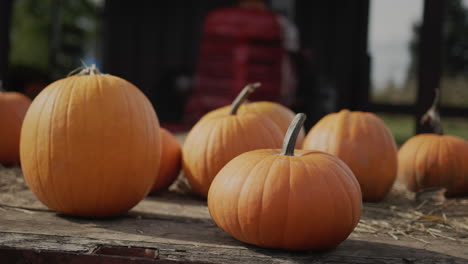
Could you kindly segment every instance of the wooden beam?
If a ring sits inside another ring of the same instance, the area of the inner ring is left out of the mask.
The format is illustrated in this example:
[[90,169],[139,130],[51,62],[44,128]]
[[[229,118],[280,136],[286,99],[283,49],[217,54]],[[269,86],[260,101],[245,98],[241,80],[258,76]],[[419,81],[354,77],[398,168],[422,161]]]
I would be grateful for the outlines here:
[[441,63],[442,51],[442,31],[444,18],[445,0],[424,0],[424,6],[423,23],[421,31],[419,62],[419,71],[418,73],[419,83],[415,115],[416,119],[416,134],[427,132],[420,125],[419,120],[432,103],[435,93],[435,89],[439,88],[442,69]]
[[0,80],[4,80],[8,65],[8,61],[9,47],[10,46],[9,39],[11,17],[13,0],[2,0],[0,3]]
[[[372,112],[381,112],[395,114],[401,114],[416,115],[416,107],[412,105],[401,105],[385,104],[381,104],[369,103],[360,110]],[[442,116],[459,117],[468,117],[468,108],[448,106],[439,107],[439,111]]]

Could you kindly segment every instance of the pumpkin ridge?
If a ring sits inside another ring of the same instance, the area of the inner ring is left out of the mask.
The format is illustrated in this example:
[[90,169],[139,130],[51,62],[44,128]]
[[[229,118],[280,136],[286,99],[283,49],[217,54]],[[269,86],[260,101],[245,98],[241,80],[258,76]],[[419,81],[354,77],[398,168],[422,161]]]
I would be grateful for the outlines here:
[[[258,238],[257,243],[261,245],[265,245],[267,243],[264,243],[263,239],[259,234],[263,233],[261,232],[260,231],[262,226],[262,213],[264,208],[263,203],[265,200],[265,187],[267,182],[270,177],[271,179],[271,169],[276,159],[274,157],[271,163],[272,163],[269,167],[267,171],[266,175],[264,179],[264,183],[262,185],[262,194],[260,204],[260,208],[258,218],[258,222],[257,233],[255,237]],[[259,165],[266,162],[267,158],[267,157],[263,158],[262,159],[258,164]]]
[[[275,142],[275,140],[272,133],[270,132],[272,132],[268,126],[265,126],[263,119],[259,118],[256,119],[258,119],[257,123],[261,124],[262,127],[267,129],[264,130],[269,132],[264,134],[266,134],[270,137],[271,141],[269,142]],[[267,119],[269,120],[277,126],[277,124],[276,123],[271,120],[273,119]],[[259,115],[257,114],[256,114],[257,116]]]
[[[238,128],[238,131],[244,135],[243,138],[249,138],[249,134],[247,129],[247,132],[244,128],[244,125],[242,124],[242,120],[238,118],[235,118],[235,122]],[[249,140],[245,140],[241,143],[246,144],[246,148],[249,149],[253,150],[255,149],[251,147],[250,142]]]
[[[344,148],[339,148],[343,141],[343,138],[346,138],[347,134],[346,133],[346,127],[348,127],[348,119],[351,113],[347,110],[342,110],[334,117],[338,119],[336,130],[339,131],[333,136],[335,137],[329,137],[329,139],[332,143],[333,148],[329,148],[329,151],[336,153],[336,156],[341,156],[343,155],[342,150]],[[332,126],[332,122],[329,122],[328,126],[330,127],[329,130],[334,130]],[[345,160],[348,157],[344,157]]]
[[[225,219],[228,214],[227,214],[223,212],[220,214],[218,206],[217,208],[216,206],[216,211],[215,213],[217,218],[219,219],[219,215],[220,215],[224,218],[222,218],[223,225],[219,225],[224,227],[223,230],[229,234],[238,233],[240,232],[235,231],[236,230],[241,230],[241,238],[239,238],[239,240],[243,241],[247,241],[243,235],[239,219],[239,214],[237,213],[234,221],[235,223],[234,233],[233,228],[226,219]],[[244,167],[251,166],[250,171],[253,171],[258,164],[258,161],[262,160],[262,158],[257,158],[250,161],[242,164],[243,166],[239,167],[239,171],[246,168]],[[240,190],[235,200],[236,200],[236,205],[235,207],[237,212],[238,212],[239,204],[239,196],[242,192],[242,188],[240,188]],[[247,179],[249,175],[247,175],[247,177],[245,177],[241,187],[245,186],[246,179]],[[223,210],[221,211],[224,211],[225,206],[222,206]],[[217,178],[215,176],[214,182]],[[257,163],[253,162],[257,160]],[[224,182],[226,182],[226,179],[224,179]],[[217,197],[216,193],[214,196]],[[221,201],[225,201],[224,199]],[[210,213],[211,215],[211,210]]]
[[[450,155],[455,152],[457,151],[452,148],[451,142],[448,140],[443,140],[439,136],[438,141],[445,146],[447,156],[451,157],[455,159],[448,162],[449,165],[450,163],[450,169],[445,169],[451,173],[457,173],[459,170],[453,168],[458,166],[458,159],[457,159],[459,155]],[[455,175],[455,177],[448,177],[448,182],[447,179],[444,183],[446,190],[454,190],[454,188],[456,193],[457,191],[455,188],[457,187],[456,179],[458,179],[458,175]],[[438,159],[440,157],[444,158],[440,151]],[[441,164],[448,164],[444,162],[445,163],[438,163]]]
[[[262,119],[262,125],[267,128],[268,132],[269,131],[268,135],[269,133],[271,140],[271,142],[276,142],[275,138],[273,137],[274,131],[273,132],[268,125],[267,127],[263,121]],[[277,130],[281,131],[281,129],[277,123],[272,121],[271,117],[270,120],[271,120],[273,124],[274,122],[274,127],[276,127],[276,131]],[[278,147],[280,147],[279,145]]]
[[[52,122],[50,122],[47,130],[48,134],[48,139],[47,164],[47,170],[46,174],[48,175],[48,182],[50,182],[52,186],[50,189],[51,195],[55,204],[55,208],[63,208],[60,199],[58,199],[57,190],[55,186],[55,180],[52,171],[51,167],[53,163],[51,162],[52,158],[52,140],[51,140],[53,132],[52,129]],[[59,97],[63,96],[65,89],[59,89],[62,87],[54,87],[53,94],[53,100],[50,106],[50,110],[51,114],[50,114],[52,121],[55,116],[56,112],[57,102]],[[38,120],[38,124],[41,124],[40,120]]]
[[[339,165],[334,167],[331,169],[332,173],[333,173],[340,183],[341,188],[341,192],[346,194],[345,195],[349,203],[349,204],[353,204],[352,196],[349,192],[349,191],[344,185],[344,181],[340,173],[337,173],[336,169],[339,168],[337,169],[343,170],[343,168]],[[356,219],[356,214],[354,211],[354,207],[351,207],[350,210],[351,221],[349,221],[350,225],[348,230],[353,230],[356,224],[357,224]]]
[[[152,135],[151,140],[151,145],[155,145],[155,140],[159,140],[160,147],[159,150],[159,158],[155,158],[151,153],[149,148],[150,144],[145,144],[145,156],[149,163],[153,165],[154,169],[157,173],[154,177],[152,184],[149,187],[147,192],[145,196],[152,191],[152,187],[156,182],[156,181],[160,180],[159,170],[160,170],[162,166],[162,162],[163,143],[161,142],[163,135],[163,133],[159,123],[159,119],[156,114],[156,119],[158,120],[158,124],[160,128],[158,135],[159,137],[156,139],[155,131],[159,131],[158,130],[155,123],[150,124],[150,120],[151,120],[150,116],[152,112],[148,105],[152,104],[149,102],[150,104],[145,105],[144,117],[145,129],[147,136]],[[156,170],[156,160],[159,160],[157,168]],[[179,167],[180,169],[180,164],[181,160],[179,155]],[[142,97],[145,98],[147,97]]]
[[[48,203],[49,199],[47,195],[43,195],[44,191],[42,178],[41,175],[43,175],[38,161],[38,141],[35,141],[34,153],[34,157],[36,170],[37,176],[37,180],[40,192],[40,197],[45,200],[44,201],[43,203]],[[38,132],[39,130],[39,126],[41,117],[45,107],[47,106],[46,104],[42,104],[38,112],[39,112],[38,119],[33,121],[35,121],[35,132],[36,132],[34,137],[37,138],[39,134]]]
[[[226,121],[227,119],[222,121],[222,123],[218,125],[213,127],[210,132],[208,139],[208,143],[206,146],[205,150],[212,150],[217,149],[220,147],[213,146],[218,139],[217,135],[220,135],[216,133],[215,132],[221,128],[225,127]],[[211,160],[213,160],[207,156],[211,154],[211,151],[205,151],[205,156],[204,161],[205,165],[204,167],[206,175],[213,175],[215,176],[211,176],[208,180],[212,182],[215,177],[222,167],[218,169],[218,171],[211,173],[210,168],[214,168],[211,165]],[[220,151],[216,151],[215,155],[221,155],[220,159],[225,159],[224,153],[217,153]],[[203,190],[202,193],[208,193],[209,187],[207,191]],[[201,185],[203,186],[206,184],[202,183]]]
[[[239,228],[240,237],[242,237],[238,240],[242,240],[242,241],[251,243],[250,241],[250,237],[246,237],[249,239],[246,239],[245,231],[242,225],[240,224],[241,222],[239,218],[240,214],[239,211],[240,205],[239,207],[240,199],[236,199],[237,203],[237,221]],[[245,183],[246,183],[248,178],[251,177],[252,172],[256,171],[257,167],[263,162],[265,158],[262,157],[252,168],[244,179],[244,180],[241,187],[239,192],[239,196],[242,194],[246,185]],[[263,200],[263,192],[262,194],[262,202]]]
[[[289,174],[288,194],[287,196],[288,198],[286,205],[287,205],[284,211],[286,212],[286,219],[283,228],[282,243],[282,247],[286,247],[287,243],[287,233],[288,227],[290,220],[289,221],[290,215],[289,211],[290,209],[291,197],[290,195],[291,191],[291,187],[292,171],[291,160],[292,159],[288,158]],[[304,162],[300,159],[298,159],[302,161],[303,166],[304,166]]]
[[[332,189],[327,176],[326,176],[321,172],[323,172],[322,168],[320,168],[315,162],[310,164],[316,168],[316,170],[320,172],[320,177],[325,184],[327,188],[328,192],[328,200],[331,200],[332,206],[331,212],[332,218],[332,224],[328,226],[328,230],[331,227],[337,226],[336,223],[336,218],[338,214],[337,215],[336,208],[336,199],[335,201],[334,196],[331,192]],[[332,169],[333,174],[335,174],[335,173]],[[342,220],[341,218],[340,221]],[[332,233],[334,232],[329,232]]]
[[[134,115],[130,108],[130,104],[129,99],[127,96],[126,90],[124,86],[122,85],[117,86],[120,88],[120,93],[124,100],[129,118],[129,120],[133,120],[134,119]],[[133,129],[129,127],[128,128],[129,134],[128,138],[131,138],[131,144],[128,144],[128,153],[136,153],[131,150],[134,148],[134,143]],[[127,173],[132,170],[131,164],[130,163],[126,163],[126,168],[124,171]],[[126,184],[122,186],[129,186],[130,177],[126,177]]]
[[[439,155],[437,155],[434,159],[433,155],[431,158],[427,158],[427,157],[424,159],[422,169],[423,167],[422,175],[424,175],[428,174],[432,176],[433,172],[432,172],[434,168],[436,170],[435,175],[435,182],[433,177],[428,177],[430,178],[423,177],[428,180],[429,185],[442,185],[447,188],[449,183],[439,174],[439,168],[438,164],[434,161],[435,159],[439,160]],[[430,144],[426,144],[426,151],[423,152],[431,153],[437,148],[437,150],[440,150],[441,146],[441,142],[440,138],[436,138],[436,142],[431,142]],[[448,148],[447,147],[449,146],[446,146],[446,153],[450,152]],[[423,185],[425,185],[424,183],[423,181]]]
[[416,175],[413,176],[415,184],[415,186],[414,190],[421,190],[421,189],[423,185],[421,182],[424,175],[425,168],[423,166],[422,169],[417,170],[418,166],[425,165],[426,164],[419,164],[418,157],[420,157],[422,152],[423,155],[424,153],[422,150],[426,147],[428,142],[426,141],[421,141],[421,143],[415,150],[414,161],[412,166],[415,166],[416,168]]
[[[48,156],[47,160],[48,168],[48,173],[51,180],[50,187],[52,191],[56,206],[62,211],[63,207],[62,201],[57,195],[58,191],[57,193],[54,175],[52,173],[51,167],[53,163],[52,160],[53,153],[51,152],[54,150],[53,145],[52,135],[54,134],[55,127],[52,126],[54,122],[49,122],[48,137],[49,135],[48,142]],[[59,98],[66,96],[64,87],[55,87],[56,92],[53,101],[51,108],[51,120],[55,120],[57,113],[56,105]],[[67,101],[67,118],[65,124],[68,128],[68,114],[70,106],[70,100],[75,83],[75,79],[71,79],[71,88],[69,92],[69,98],[65,101]],[[68,146],[68,136],[66,136],[66,143]],[[73,189],[72,184],[70,187],[71,191]],[[68,151],[67,154],[68,157]]]
[[[102,197],[108,197],[108,192],[109,188],[102,188],[102,186],[106,186],[101,179],[100,184],[101,187],[97,187],[100,189],[98,192],[95,205],[95,208],[98,209],[98,201],[100,201]],[[100,74],[94,77],[93,79],[97,82],[97,96],[101,98],[104,98],[102,89],[103,87],[101,81]],[[84,97],[83,95],[84,100],[83,105],[87,105],[88,104],[87,99],[88,101],[88,87],[86,87],[83,91]],[[102,175],[103,171],[101,166],[96,166],[96,171],[97,169],[96,175]],[[100,127],[99,131],[102,131],[107,128],[101,126],[104,124],[100,122],[101,127]]]
[[[339,175],[336,170],[337,168],[342,169],[340,166],[336,167],[334,162],[331,167],[329,164],[329,167],[328,167],[339,183],[338,185],[342,188],[340,190],[341,196],[347,197],[345,198],[347,199],[349,204],[353,204],[353,200],[350,199],[350,196],[346,189],[343,185],[343,180]],[[350,223],[349,229],[348,227],[347,230],[353,230],[353,226],[355,223],[355,214],[353,206],[352,208],[351,206],[350,211],[351,221],[348,221],[348,225]],[[333,206],[334,210],[334,215],[333,219],[336,219],[336,201],[335,199],[333,203],[335,206]],[[330,184],[327,179],[326,181],[328,186],[330,186]],[[340,221],[345,221],[341,217]]]
[[[99,188],[96,199],[95,207],[98,211],[99,205],[99,201],[101,201],[102,197],[108,197],[109,195],[109,188],[103,188],[103,186],[107,186],[108,183],[103,182],[103,177],[101,177]],[[101,98],[105,98],[103,90],[103,86],[101,82],[101,74],[97,74],[93,79],[97,82],[97,87],[96,92],[97,90],[97,96]],[[85,100],[82,104],[87,105],[88,96],[86,96],[86,95],[88,91],[88,87],[87,87],[83,90],[84,96],[85,94],[84,99]],[[103,167],[99,166],[96,166],[97,170],[96,175],[103,175]],[[105,131],[106,127],[103,127],[103,123],[101,121],[100,123],[101,129],[100,127],[99,131]],[[107,85],[112,85],[107,79],[103,79],[107,82]],[[128,108],[128,103],[127,105],[127,110]],[[92,74],[88,75],[91,76]]]
[[[351,169],[345,162],[338,158],[339,160],[339,162],[337,162],[338,166],[344,171],[346,172],[346,175],[348,175],[348,178],[351,178],[354,186],[360,191],[361,191],[361,188],[359,183],[357,179],[354,175],[353,171]],[[333,156],[331,154],[325,153],[329,155],[325,156],[330,160],[333,160]],[[349,177],[350,174],[354,176],[353,177]],[[361,202],[362,204],[362,199]]]
[[[365,125],[366,138],[372,138],[371,142],[379,142],[384,145],[385,149],[387,149],[388,142],[390,142],[387,133],[385,125],[377,118],[370,113],[364,113],[362,118]],[[387,170],[382,171],[382,166],[375,167],[376,161],[375,162],[376,154],[376,150],[373,145],[365,144],[367,148],[365,152],[370,153],[369,158],[374,166],[372,166],[374,170],[377,170],[379,175],[378,177],[371,177],[366,179],[366,182],[373,182],[369,185],[374,187],[371,193],[374,193],[374,195],[380,196],[380,193],[388,193],[388,188],[391,188],[393,186],[393,182],[390,184],[378,184],[383,181],[387,182],[388,177],[379,177],[386,174],[388,174]],[[384,158],[389,158],[386,152],[377,151],[384,157],[378,157],[384,161],[389,162]],[[373,132],[370,128],[371,124],[377,131],[377,133],[373,133]],[[358,175],[360,171],[352,172]],[[380,136],[381,140],[374,140],[379,138]],[[368,175],[367,172],[363,174]],[[392,176],[395,178],[396,174]]]

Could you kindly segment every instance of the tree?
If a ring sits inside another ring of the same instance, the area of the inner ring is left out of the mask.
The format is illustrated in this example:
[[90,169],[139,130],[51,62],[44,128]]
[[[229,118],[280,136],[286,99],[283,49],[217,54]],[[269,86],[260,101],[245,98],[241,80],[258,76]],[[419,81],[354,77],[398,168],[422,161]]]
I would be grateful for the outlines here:
[[[445,74],[451,77],[455,77],[461,75],[468,76],[468,7],[464,6],[461,0],[452,0],[448,1],[445,1],[446,5],[444,21],[442,52],[442,68]],[[408,80],[416,75],[418,67],[419,57],[420,36],[421,30],[421,23],[413,25],[413,35],[410,44],[411,62],[408,74]]]
[[81,64],[80,60],[85,55],[86,49],[89,39],[97,37],[97,28],[98,8],[101,1],[91,0],[70,1],[56,0],[14,0],[11,34],[11,47],[9,59],[10,63],[10,67],[24,67],[36,69],[45,72],[52,73],[52,79],[62,77]]

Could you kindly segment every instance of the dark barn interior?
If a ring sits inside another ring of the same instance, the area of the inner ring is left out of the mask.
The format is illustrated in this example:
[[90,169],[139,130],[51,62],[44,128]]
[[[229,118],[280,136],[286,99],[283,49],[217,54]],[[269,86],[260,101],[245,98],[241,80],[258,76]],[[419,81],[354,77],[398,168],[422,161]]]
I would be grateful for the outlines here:
[[[238,1],[200,1],[195,4],[189,1],[180,0],[167,2],[142,1],[137,5],[133,2],[118,0],[107,1],[104,10],[104,71],[121,76],[133,82],[145,92],[153,102],[162,122],[178,122],[182,120],[183,108],[187,94],[173,89],[173,80],[176,74],[185,74],[193,79],[196,69],[201,31],[205,15],[211,10],[235,4]],[[367,45],[368,1],[336,1],[312,2],[303,0],[296,2],[294,19],[300,32],[300,42],[301,52],[298,56],[298,73],[299,77],[297,102],[291,107],[297,111],[303,111],[309,114],[308,126],[325,114],[345,107],[355,109],[362,104],[369,86],[369,57],[367,53]]]

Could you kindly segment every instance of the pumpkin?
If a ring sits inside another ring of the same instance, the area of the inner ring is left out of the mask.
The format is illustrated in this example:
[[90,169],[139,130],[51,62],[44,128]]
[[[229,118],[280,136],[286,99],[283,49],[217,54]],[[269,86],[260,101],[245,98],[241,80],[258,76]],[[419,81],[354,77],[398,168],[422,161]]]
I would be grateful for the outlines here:
[[[285,134],[291,122],[295,116],[295,113],[288,108],[280,104],[275,102],[265,101],[258,101],[256,102],[246,102],[241,105],[238,110],[238,114],[242,114],[246,112],[250,112],[257,113],[262,115],[266,118],[269,118],[277,124],[283,132]],[[212,118],[217,116],[224,115],[230,111],[231,106],[225,106],[206,114],[202,119],[208,118]],[[301,148],[305,136],[305,132],[302,127],[300,133],[296,142],[296,148]],[[255,87],[254,89],[260,86],[260,83],[248,84],[245,89],[253,89],[250,87]]]
[[176,137],[164,128],[161,128],[161,145],[162,149],[160,167],[157,180],[153,186],[151,192],[157,192],[165,189],[171,185],[179,174],[181,167],[181,146]]
[[358,182],[349,167],[339,159],[328,153],[311,150],[294,150],[296,138],[305,118],[305,114],[298,114],[285,138],[283,149],[264,149],[247,152],[238,156],[229,162],[216,176],[209,190],[208,199],[208,206],[211,217],[220,228],[238,240],[262,247],[295,250],[334,248],[349,236],[359,221],[361,213],[361,192]]
[[421,124],[429,133],[420,134],[412,137],[404,143],[398,152],[398,178],[405,184],[409,190],[416,192],[429,188],[438,187],[447,189],[445,195],[449,197],[464,195],[468,195],[468,142],[462,138],[450,135],[443,135],[443,132],[437,107],[438,101],[438,92],[436,92],[436,96],[433,104],[422,118]]
[[129,210],[147,195],[156,179],[160,161],[160,131],[158,119],[150,102],[137,87],[125,80],[115,76],[100,73],[94,66],[83,69],[79,74],[56,81],[45,88],[34,100],[26,115],[21,133],[20,152],[24,176],[28,185],[37,198],[48,207],[63,214],[90,217],[102,217],[119,215]]
[[378,201],[383,199],[390,190],[396,178],[397,172],[397,150],[395,141],[391,133],[382,120],[372,113],[356,111],[343,110],[337,113],[328,114],[316,123],[308,133],[303,144],[303,149],[313,149],[327,152],[336,156],[345,162],[352,170],[360,184],[364,201]]
[[411,138],[403,144],[398,153],[398,160],[399,164],[398,173],[399,177],[409,190],[416,192],[431,187],[441,187],[446,188],[446,196],[451,196],[464,195],[468,194],[468,164],[467,160],[468,154],[468,142],[461,138],[449,135],[441,135],[427,133],[417,135]]
[[184,143],[183,150],[183,169],[185,174],[194,193],[205,198],[208,193],[209,187],[213,179],[222,167],[233,158],[245,152],[256,149],[277,147],[281,146],[283,134],[278,125],[269,118],[266,118],[262,115],[251,112],[238,113],[239,106],[243,103],[251,92],[255,89],[256,85],[250,85],[248,89],[244,89],[234,101],[229,112],[221,113],[211,118],[201,118],[195,125],[188,134]]
[[22,123],[27,110],[31,104],[31,100],[23,94],[16,92],[0,92],[0,121],[1,125],[0,134],[0,164],[7,165],[14,165],[20,163],[19,151],[20,139],[20,135]]

